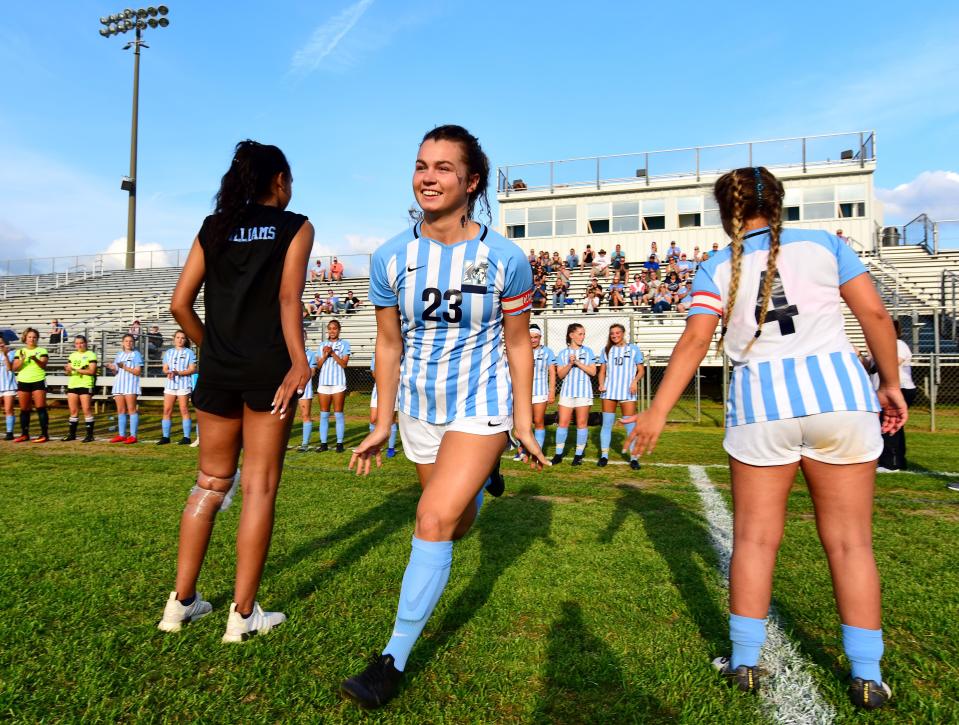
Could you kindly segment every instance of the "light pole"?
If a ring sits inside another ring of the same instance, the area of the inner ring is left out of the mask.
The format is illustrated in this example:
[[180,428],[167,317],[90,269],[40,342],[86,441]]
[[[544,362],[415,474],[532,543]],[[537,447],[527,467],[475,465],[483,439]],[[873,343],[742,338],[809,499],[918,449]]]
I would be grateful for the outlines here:
[[169,23],[167,6],[161,5],[157,7],[151,6],[134,10],[129,8],[115,14],[100,18],[100,23],[104,26],[99,31],[101,36],[107,37],[135,30],[135,39],[123,46],[123,50],[134,49],[134,66],[133,99],[131,133],[130,172],[121,182],[121,189],[129,193],[128,210],[128,223],[125,268],[130,269],[135,268],[136,194],[139,77],[140,47],[150,47],[142,40],[141,33],[147,28],[167,27]]

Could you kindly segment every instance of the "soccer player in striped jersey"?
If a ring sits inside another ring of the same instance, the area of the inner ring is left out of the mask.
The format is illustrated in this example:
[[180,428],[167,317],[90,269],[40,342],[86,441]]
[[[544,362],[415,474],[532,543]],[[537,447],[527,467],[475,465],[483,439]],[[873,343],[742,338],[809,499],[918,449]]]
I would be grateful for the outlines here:
[[345,424],[344,407],[347,389],[345,370],[348,365],[351,351],[350,342],[340,337],[341,325],[339,321],[334,319],[327,324],[327,339],[320,345],[317,363],[320,368],[317,385],[317,395],[320,407],[320,444],[316,452],[324,452],[328,450],[329,413],[332,406],[335,418],[336,446],[336,453],[344,451]]
[[[608,340],[599,360],[598,383],[602,407],[602,426],[600,434],[600,443],[601,453],[597,463],[600,467],[607,466],[616,409],[619,404],[625,420],[630,422],[624,422],[627,439],[634,426],[633,420],[637,409],[636,405],[639,381],[643,378],[645,370],[643,355],[638,346],[627,342],[625,326],[615,323],[610,326]],[[630,465],[635,471],[640,467],[637,456],[631,454]]]
[[[896,339],[892,323],[863,264],[845,243],[825,231],[781,228],[783,186],[767,169],[741,168],[725,174],[715,183],[715,194],[730,246],[713,254],[696,274],[686,328],[674,351],[650,410],[639,416],[631,441],[635,453],[650,452],[664,427],[666,417],[704,358],[718,323],[722,322],[720,341],[733,364],[724,445],[730,460],[735,521],[730,578],[730,620],[731,656],[718,658],[713,664],[741,689],[755,690],[778,546],[783,534],[787,499],[797,471],[801,467],[815,507],[817,528],[828,559],[842,626],[844,650],[852,665],[850,695],[855,706],[870,709],[882,706],[892,694],[881,678],[880,659],[883,652],[879,577],[872,550],[871,520],[876,461],[882,449],[881,433],[899,430],[908,417],[898,378]],[[844,332],[843,300],[858,319],[878,367],[880,384],[877,397]]]
[[[318,356],[315,350],[306,349],[306,357],[310,370],[310,379],[305,385],[298,403],[300,417],[302,425],[302,435],[301,444],[297,450],[301,452],[308,452],[313,423],[311,407],[313,396],[313,376],[318,366]],[[304,345],[306,341],[306,329],[303,333]]]
[[[370,433],[374,430],[378,415],[378,392],[375,380],[375,351],[371,358],[370,370],[374,377],[374,382],[371,395],[370,406],[370,420],[369,427]],[[395,444],[398,427],[395,412],[394,419],[390,429],[390,433],[387,446],[387,457],[391,458],[395,456]],[[398,409],[398,405],[394,405],[394,411]]]
[[78,334],[75,338],[75,351],[70,354],[68,362],[63,368],[69,377],[67,389],[67,396],[69,412],[69,431],[61,440],[66,441],[75,441],[81,409],[84,416],[86,434],[82,443],[94,442],[94,417],[92,407],[92,395],[98,368],[98,359],[96,353],[87,349],[87,338]]
[[534,436],[541,449],[545,444],[545,414],[548,405],[555,402],[556,380],[556,358],[551,349],[542,344],[542,330],[538,325],[532,324],[529,331],[533,354],[534,372],[533,376],[532,405]]
[[477,139],[461,126],[446,125],[427,132],[418,150],[412,187],[423,219],[380,247],[372,257],[369,300],[376,306],[379,408],[376,427],[354,451],[350,466],[365,474],[389,436],[393,404],[398,392],[400,428],[405,455],[415,463],[423,491],[418,506],[410,559],[403,578],[393,633],[382,654],[374,657],[365,671],[343,682],[344,693],[365,707],[380,707],[395,695],[409,654],[448,582],[454,541],[467,533],[479,512],[484,490],[506,446],[510,428],[528,453],[533,469],[546,462],[532,432],[532,352],[528,327],[533,283],[529,264],[518,246],[472,218],[477,199],[486,200],[490,164]]
[[567,346],[556,355],[556,366],[557,376],[563,381],[558,406],[558,418],[555,442],[555,454],[552,460],[553,465],[559,464],[563,459],[569,424],[575,415],[577,429],[576,446],[572,465],[581,465],[588,439],[588,419],[593,400],[592,378],[597,372],[596,356],[590,348],[584,346],[585,328],[581,324],[573,323],[568,326],[566,337]]
[[[112,390],[117,412],[117,434],[108,442],[115,443],[136,444],[139,420],[138,398],[141,393],[141,378],[144,367],[143,355],[135,347],[135,340],[132,334],[126,333],[121,340],[121,350],[117,352],[113,361],[106,366],[114,375]],[[127,434],[127,423],[129,419],[129,434]]]
[[15,351],[8,348],[4,339],[0,336],[0,400],[2,400],[5,419],[5,440],[10,441],[14,439],[15,416],[14,409],[17,393],[17,385],[13,362],[15,358]]
[[183,432],[179,445],[190,445],[192,423],[189,410],[189,401],[193,388],[193,375],[196,371],[196,357],[192,349],[187,346],[187,335],[181,330],[176,330],[173,338],[174,346],[165,351],[162,358],[163,371],[167,378],[164,390],[164,401],[161,425],[162,436],[157,444],[169,444],[172,427],[172,418],[174,402],[178,402]]

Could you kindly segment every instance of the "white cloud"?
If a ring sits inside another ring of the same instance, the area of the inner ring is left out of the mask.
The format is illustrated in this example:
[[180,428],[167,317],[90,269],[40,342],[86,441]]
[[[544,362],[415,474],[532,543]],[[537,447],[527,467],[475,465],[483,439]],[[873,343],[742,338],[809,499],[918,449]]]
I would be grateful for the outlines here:
[[333,256],[343,263],[346,276],[368,276],[369,270],[370,256],[386,239],[378,236],[351,233],[344,235],[342,242],[334,244],[318,242],[314,243],[311,258],[310,267],[316,258],[322,258],[324,267],[328,268]]
[[[166,250],[156,243],[145,243],[138,240],[135,258],[135,267],[139,269],[177,266],[178,262],[176,251]],[[114,239],[107,248],[98,254],[102,255],[103,267],[108,270],[121,269],[125,267],[127,237]]]
[[309,41],[301,48],[294,53],[291,62],[291,71],[305,74],[319,69],[325,62],[332,59],[334,53],[342,40],[353,28],[372,4],[374,0],[359,0],[323,23],[315,29]]
[[959,219],[959,173],[948,171],[924,171],[911,181],[899,185],[892,189],[875,188],[876,197],[885,204],[885,215],[886,223],[901,224],[909,221],[921,213],[926,213],[932,220]]

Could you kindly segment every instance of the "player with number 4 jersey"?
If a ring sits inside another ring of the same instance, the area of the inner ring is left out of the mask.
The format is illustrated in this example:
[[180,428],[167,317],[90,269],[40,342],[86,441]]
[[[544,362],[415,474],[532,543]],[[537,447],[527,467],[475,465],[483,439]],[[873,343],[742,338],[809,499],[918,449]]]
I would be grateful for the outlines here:
[[545,462],[533,434],[531,413],[533,358],[528,327],[532,290],[531,269],[518,246],[472,218],[477,199],[485,201],[490,164],[477,139],[461,126],[446,125],[431,130],[421,142],[413,176],[413,189],[423,219],[379,248],[372,257],[369,300],[376,306],[377,420],[374,429],[354,451],[350,466],[365,474],[389,437],[394,401],[399,397],[399,425],[405,455],[415,463],[423,492],[418,505],[411,555],[403,579],[393,634],[382,653],[373,658],[366,670],[342,682],[342,692],[365,708],[381,707],[396,694],[408,657],[449,580],[454,541],[467,534],[482,506],[484,491],[500,496],[504,486],[497,466],[512,427],[535,469]]
[[[872,551],[872,504],[877,459],[882,449],[881,432],[900,430],[908,415],[899,384],[895,333],[890,319],[862,262],[842,240],[821,230],[782,229],[783,185],[765,167],[735,169],[719,178],[714,188],[724,228],[732,243],[702,264],[695,278],[687,324],[649,411],[639,416],[630,441],[635,454],[651,451],[664,427],[666,417],[702,361],[721,320],[719,344],[733,363],[723,448],[729,453],[735,522],[730,578],[730,655],[717,658],[712,664],[731,682],[743,690],[756,690],[761,672],[758,665],[772,589],[773,569],[784,527],[786,503],[797,471],[801,467],[815,506],[820,539],[826,551],[842,626],[843,647],[852,667],[849,690],[853,704],[866,710],[881,707],[892,694],[881,676],[880,659],[883,653],[879,577]],[[844,332],[843,301],[858,319],[879,372],[880,386],[876,395]]]

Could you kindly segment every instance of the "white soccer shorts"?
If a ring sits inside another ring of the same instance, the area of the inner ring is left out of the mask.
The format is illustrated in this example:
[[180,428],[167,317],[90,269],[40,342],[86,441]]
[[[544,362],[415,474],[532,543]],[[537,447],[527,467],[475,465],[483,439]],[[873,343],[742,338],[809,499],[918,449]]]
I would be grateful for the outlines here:
[[403,412],[399,412],[398,421],[404,454],[412,462],[421,464],[434,463],[444,434],[449,431],[462,432],[477,435],[491,435],[504,432],[509,432],[512,428],[512,416],[480,416],[457,419],[445,424],[433,424],[426,421],[414,418]]

